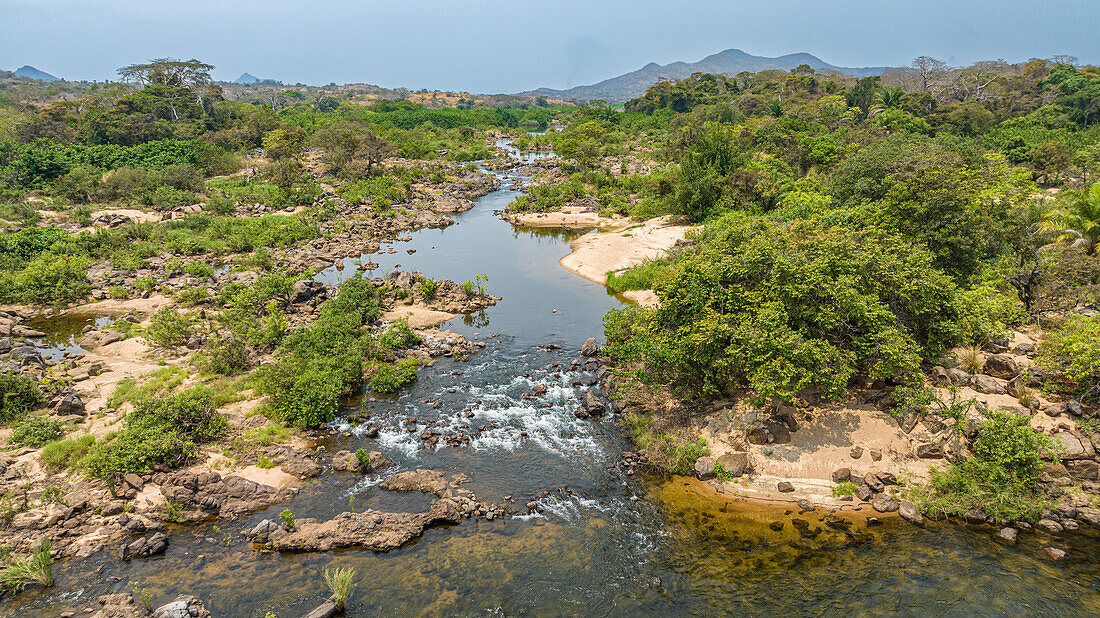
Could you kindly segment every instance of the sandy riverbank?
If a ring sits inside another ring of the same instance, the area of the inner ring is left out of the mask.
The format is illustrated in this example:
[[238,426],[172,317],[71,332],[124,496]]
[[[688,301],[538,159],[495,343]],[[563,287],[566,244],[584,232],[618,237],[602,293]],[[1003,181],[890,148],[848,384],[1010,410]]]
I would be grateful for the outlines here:
[[[646,260],[663,257],[693,227],[673,224],[669,216],[652,219],[641,224],[631,224],[625,220],[606,220],[599,233],[589,234],[579,237],[571,243],[572,252],[560,260],[561,266],[574,273],[599,284],[606,284],[606,274],[610,271],[619,271],[639,264]],[[656,304],[656,298],[651,290],[640,290],[624,293],[627,298],[639,304]]]

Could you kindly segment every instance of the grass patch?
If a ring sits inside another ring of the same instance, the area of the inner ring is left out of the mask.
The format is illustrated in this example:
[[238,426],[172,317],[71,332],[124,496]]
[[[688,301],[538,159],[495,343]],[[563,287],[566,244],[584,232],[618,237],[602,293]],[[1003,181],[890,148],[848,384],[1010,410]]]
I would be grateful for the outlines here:
[[88,434],[76,437],[53,441],[46,444],[40,454],[41,462],[52,472],[67,469],[86,455],[95,443],[95,436]]
[[632,290],[643,290],[654,289],[658,282],[669,275],[673,262],[667,258],[659,259],[648,259],[633,267],[618,272],[608,271],[606,279],[606,286],[613,292],[617,293]]

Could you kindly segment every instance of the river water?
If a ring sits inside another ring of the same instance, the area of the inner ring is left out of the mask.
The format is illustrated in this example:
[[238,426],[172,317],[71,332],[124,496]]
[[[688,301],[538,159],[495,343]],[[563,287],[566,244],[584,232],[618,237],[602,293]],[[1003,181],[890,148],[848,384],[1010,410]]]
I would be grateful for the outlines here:
[[[584,376],[562,372],[587,337],[600,335],[602,314],[620,303],[600,286],[564,271],[557,263],[576,232],[519,230],[494,215],[518,194],[508,188],[516,176],[503,172],[501,189],[480,199],[448,229],[418,231],[395,252],[363,257],[379,263],[378,275],[397,267],[462,282],[484,272],[490,292],[504,298],[495,308],[450,322],[447,327],[488,344],[466,362],[445,360],[423,370],[411,387],[393,398],[365,398],[360,405],[385,427],[376,440],[363,437],[350,427],[320,443],[329,451],[360,448],[383,451],[405,470],[426,467],[466,475],[480,500],[496,502],[511,495],[520,511],[529,500],[538,502],[540,513],[431,529],[401,550],[381,554],[357,550],[311,554],[258,553],[243,535],[258,522],[288,508],[298,517],[328,518],[347,509],[427,510],[431,496],[394,494],[375,487],[380,478],[330,471],[307,483],[296,499],[234,522],[172,528],[166,555],[122,564],[112,554],[56,564],[54,588],[32,589],[2,602],[0,615],[46,615],[93,606],[99,594],[145,588],[159,605],[184,592],[200,596],[216,617],[303,616],[327,596],[320,572],[326,567],[351,566],[360,574],[347,615],[566,615],[885,614],[930,615],[1100,615],[1100,541],[1089,533],[1054,542],[1069,552],[1058,565],[1040,559],[1043,538],[1024,534],[1016,548],[993,542],[991,530],[935,523],[922,530],[892,516],[871,527],[862,514],[809,512],[755,505],[716,495],[694,479],[625,477],[615,465],[627,445],[613,420],[579,421],[571,414],[585,387],[573,384]],[[468,446],[421,450],[417,435],[427,428],[469,434]],[[333,283],[355,270],[321,272],[319,278]],[[548,386],[545,397],[525,399],[536,383]],[[408,417],[418,420],[414,433],[402,427]]]

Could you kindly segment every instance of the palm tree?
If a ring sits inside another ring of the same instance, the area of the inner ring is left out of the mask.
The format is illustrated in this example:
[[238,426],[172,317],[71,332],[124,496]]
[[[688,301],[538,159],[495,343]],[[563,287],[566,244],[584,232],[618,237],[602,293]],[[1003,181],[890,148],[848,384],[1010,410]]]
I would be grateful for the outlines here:
[[1039,227],[1042,231],[1059,235],[1056,240],[1060,241],[1081,239],[1086,243],[1086,249],[1091,253],[1100,241],[1100,183],[1095,183],[1087,191],[1071,191],[1066,193],[1059,206],[1052,209],[1044,215]]
[[874,93],[872,101],[873,105],[870,110],[870,115],[875,115],[887,109],[900,109],[902,103],[905,97],[905,93],[902,88],[898,87],[892,88],[885,88]]

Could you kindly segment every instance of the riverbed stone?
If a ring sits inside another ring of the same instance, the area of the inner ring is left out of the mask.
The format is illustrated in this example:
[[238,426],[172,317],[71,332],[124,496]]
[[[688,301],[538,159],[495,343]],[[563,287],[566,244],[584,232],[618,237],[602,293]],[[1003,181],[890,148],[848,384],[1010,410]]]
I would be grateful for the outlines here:
[[703,456],[697,459],[694,465],[695,475],[701,480],[707,480],[715,477],[715,458]]
[[781,481],[777,483],[777,488],[779,492],[784,493],[788,493],[796,491],[791,483],[787,481]]
[[169,541],[166,535],[161,532],[155,532],[147,537],[141,538],[129,543],[123,545],[120,551],[120,559],[125,561],[133,558],[150,556],[164,553],[169,545]]
[[1063,560],[1066,556],[1066,552],[1062,549],[1051,547],[1044,547],[1043,550],[1044,554],[1049,558],[1053,560]]
[[853,446],[850,450],[850,457],[857,460],[863,457],[864,448],[857,446]]
[[211,613],[207,611],[202,602],[199,598],[191,595],[180,595],[174,601],[156,608],[152,614],[152,618],[211,618]]
[[911,502],[904,500],[898,501],[898,507],[899,515],[904,519],[915,525],[923,525],[924,519],[922,514],[919,509]]
[[835,470],[832,474],[832,483],[838,483],[847,482],[851,477],[851,472],[850,468],[845,467]]
[[1002,540],[1010,544],[1015,544],[1017,541],[1018,532],[1015,528],[1009,527],[1004,527],[998,533],[998,537]]
[[884,483],[879,478],[877,474],[869,471],[863,478],[863,483],[876,493],[882,492],[884,489]]
[[405,492],[419,491],[423,493],[442,494],[449,486],[443,473],[430,469],[419,469],[416,470],[398,473],[388,477],[379,484],[380,488],[388,491]]
[[1010,354],[994,354],[989,356],[986,360],[983,370],[985,374],[1001,379],[1010,380],[1018,375],[1019,371],[1019,367],[1017,361]]
[[1044,518],[1036,522],[1036,528],[1040,529],[1051,534],[1059,534],[1065,529],[1060,523],[1052,519]]
[[594,337],[591,337],[586,340],[581,349],[581,355],[585,357],[593,357],[599,354],[600,350],[598,343]]
[[865,484],[856,489],[855,496],[859,501],[865,502],[871,499],[874,494],[870,487]]
[[751,469],[751,465],[747,453],[743,452],[732,452],[724,454],[717,459],[716,464],[721,464],[723,471],[728,474],[734,477],[740,477]]
[[877,511],[884,513],[897,511],[900,507],[898,502],[884,493],[876,494],[872,501],[872,508]]

